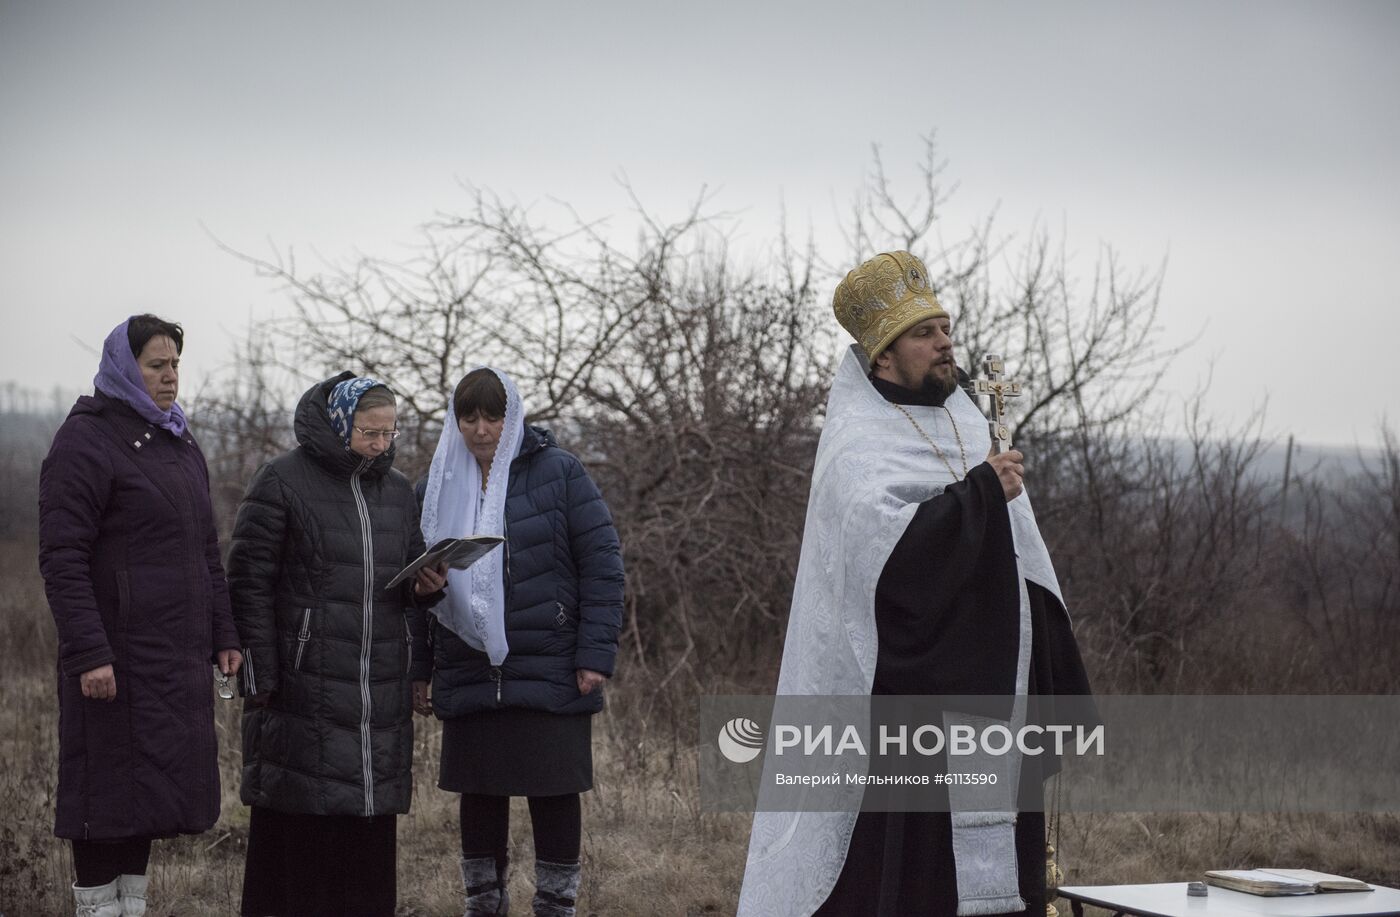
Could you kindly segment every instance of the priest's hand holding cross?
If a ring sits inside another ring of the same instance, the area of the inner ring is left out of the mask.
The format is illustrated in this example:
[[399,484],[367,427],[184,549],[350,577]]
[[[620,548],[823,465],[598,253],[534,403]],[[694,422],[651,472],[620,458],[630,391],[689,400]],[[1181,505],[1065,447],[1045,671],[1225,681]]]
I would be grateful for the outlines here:
[[1014,500],[1023,490],[1023,477],[1024,473],[1022,453],[1014,449],[998,453],[994,449],[988,453],[987,461],[997,473],[1007,502]]

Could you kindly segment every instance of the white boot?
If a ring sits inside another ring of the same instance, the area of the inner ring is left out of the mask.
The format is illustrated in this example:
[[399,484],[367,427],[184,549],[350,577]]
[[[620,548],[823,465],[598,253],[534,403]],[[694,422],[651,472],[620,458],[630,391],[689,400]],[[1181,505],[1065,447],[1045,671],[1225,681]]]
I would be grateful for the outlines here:
[[75,884],[73,889],[76,905],[76,917],[122,917],[123,911],[118,899],[118,880],[115,879],[105,885],[93,887],[80,887]]
[[146,902],[148,879],[147,875],[134,875],[122,874],[118,879],[119,898],[123,917],[143,917],[146,913]]

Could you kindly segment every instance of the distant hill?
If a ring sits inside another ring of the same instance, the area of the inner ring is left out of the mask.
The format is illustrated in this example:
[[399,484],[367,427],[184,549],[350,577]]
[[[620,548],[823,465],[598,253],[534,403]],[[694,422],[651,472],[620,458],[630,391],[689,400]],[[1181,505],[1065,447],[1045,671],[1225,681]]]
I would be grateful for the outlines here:
[[[1295,476],[1318,476],[1326,480],[1334,480],[1349,477],[1363,473],[1368,466],[1373,469],[1378,467],[1384,453],[1378,448],[1346,447],[1293,443],[1292,472]],[[1287,440],[1268,447],[1256,462],[1256,472],[1268,479],[1281,478],[1285,469]]]
[[0,420],[13,416],[46,416],[53,415],[61,419],[67,412],[80,393],[76,391],[57,387],[43,392],[25,387],[12,380],[0,383]]
[[[0,511],[0,537],[31,537],[37,528],[38,477],[40,465],[55,432],[77,396],[71,393],[35,393],[11,384],[0,384]],[[1329,485],[1380,467],[1384,453],[1378,448],[1345,447],[1294,443],[1292,467],[1293,478],[1306,477]],[[1267,481],[1281,480],[1285,469],[1286,440],[1266,447],[1253,465],[1253,475]],[[1170,440],[1181,462],[1189,462],[1191,446],[1187,440]],[[197,434],[199,429],[198,413],[190,418]],[[211,452],[209,459],[214,463],[219,457]]]

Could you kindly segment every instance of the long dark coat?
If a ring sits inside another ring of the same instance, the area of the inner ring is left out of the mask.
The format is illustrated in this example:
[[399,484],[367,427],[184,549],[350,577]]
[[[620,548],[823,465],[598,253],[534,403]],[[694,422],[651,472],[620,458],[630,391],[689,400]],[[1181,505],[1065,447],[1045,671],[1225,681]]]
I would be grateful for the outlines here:
[[[55,833],[62,838],[101,840],[202,833],[216,822],[220,809],[211,666],[218,650],[238,647],[211,507],[206,462],[195,440],[149,424],[124,403],[100,394],[80,398],[55,436],[40,477],[40,567],[59,640],[60,758]],[[79,675],[108,663],[114,666],[117,694],[112,702],[82,697]]]
[[407,812],[411,798],[412,721],[411,680],[428,680],[431,666],[424,609],[442,595],[414,599],[411,579],[389,592],[384,587],[405,564],[424,552],[417,502],[405,476],[392,469],[393,449],[371,460],[352,453],[330,427],[326,398],[336,383],[352,376],[348,372],[312,387],[300,401],[294,421],[298,447],[262,467],[250,483],[235,524],[228,563],[233,605],[245,655],[242,688],[246,694],[270,694],[267,707],[247,706],[243,721],[242,801],[292,814],[368,816]]
[[433,705],[438,716],[445,719],[506,707],[527,708],[560,714],[597,713],[605,704],[602,689],[581,696],[574,673],[581,668],[613,675],[623,611],[625,579],[619,541],[609,509],[578,458],[558,446],[549,430],[527,425],[520,452],[511,464],[505,511],[506,542],[503,568],[506,631],[510,652],[500,667],[492,667],[489,657],[441,625],[434,628]]

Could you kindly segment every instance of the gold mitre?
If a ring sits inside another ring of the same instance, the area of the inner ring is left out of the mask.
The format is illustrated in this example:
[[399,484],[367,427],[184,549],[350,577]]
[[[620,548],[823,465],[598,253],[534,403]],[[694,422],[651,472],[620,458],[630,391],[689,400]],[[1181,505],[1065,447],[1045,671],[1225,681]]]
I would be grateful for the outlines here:
[[857,340],[871,362],[908,328],[928,318],[949,316],[933,294],[926,268],[918,258],[905,251],[878,254],[850,272],[837,287],[833,299],[833,308],[838,321]]

